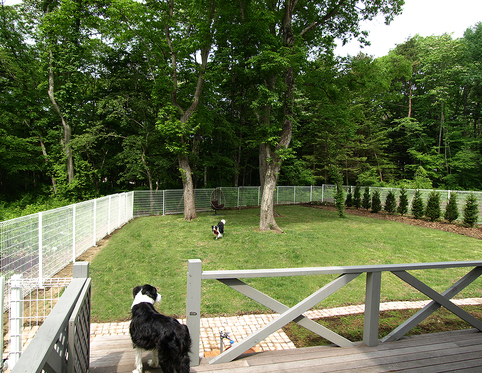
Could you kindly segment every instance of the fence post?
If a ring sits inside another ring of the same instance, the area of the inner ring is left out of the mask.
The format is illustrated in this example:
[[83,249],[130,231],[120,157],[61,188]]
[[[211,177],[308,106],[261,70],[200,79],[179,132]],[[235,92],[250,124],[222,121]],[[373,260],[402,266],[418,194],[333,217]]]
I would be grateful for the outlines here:
[[[2,326],[0,329],[0,335],[1,347],[0,352],[1,350],[1,355],[3,358],[3,345],[4,335],[3,331],[4,319],[4,299],[5,281],[5,277],[3,276],[1,277],[0,278],[0,297],[1,295],[0,302],[0,312],[1,310],[0,317],[0,325]],[[3,372],[3,359],[4,358],[0,359],[0,368]]]
[[41,285],[43,282],[43,224],[42,220],[43,214],[44,213],[40,212],[38,214],[38,235],[39,265],[39,284]]
[[380,304],[381,272],[367,272],[366,283],[366,298],[365,303],[364,326],[363,342],[366,346],[371,347],[378,345],[379,314]]
[[22,301],[22,275],[13,275],[11,279],[10,300],[10,350],[8,362],[8,365],[10,372],[19,359],[22,351],[22,328],[21,330],[23,312]]
[[134,215],[134,193],[133,191],[129,193],[130,195],[130,205],[129,210],[130,208],[129,215],[129,220],[132,220]]
[[76,235],[76,204],[73,204],[72,207],[72,250],[73,256],[72,260],[74,264],[75,263],[76,257],[76,243],[75,239]]
[[118,213],[117,226],[114,228],[117,229],[121,226],[121,205],[122,195],[120,194],[118,194],[118,199],[117,197],[118,205]]
[[201,291],[202,269],[202,262],[198,259],[189,259],[188,262],[187,287],[186,314],[187,318],[186,322],[191,336],[192,344],[190,355],[191,366],[198,366],[200,358],[199,357],[200,350],[199,346],[200,336],[200,326],[201,304]]
[[109,195],[108,202],[108,234],[112,233],[111,232],[111,195]]
[[97,215],[96,210],[97,212],[97,200],[96,198],[93,202],[93,239],[92,246],[96,246],[96,240],[97,226],[96,228],[97,222],[97,218],[96,220]]
[[324,200],[324,188],[325,184],[322,184],[321,189],[321,201],[323,204]]
[[89,278],[89,262],[80,262],[80,261],[73,264],[73,278]]

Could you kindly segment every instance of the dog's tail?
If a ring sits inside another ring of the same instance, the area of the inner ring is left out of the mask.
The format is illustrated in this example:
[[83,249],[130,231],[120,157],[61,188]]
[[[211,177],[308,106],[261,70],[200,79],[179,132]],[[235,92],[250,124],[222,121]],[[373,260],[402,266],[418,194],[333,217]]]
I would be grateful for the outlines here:
[[226,221],[223,219],[220,221],[225,225],[226,225]]

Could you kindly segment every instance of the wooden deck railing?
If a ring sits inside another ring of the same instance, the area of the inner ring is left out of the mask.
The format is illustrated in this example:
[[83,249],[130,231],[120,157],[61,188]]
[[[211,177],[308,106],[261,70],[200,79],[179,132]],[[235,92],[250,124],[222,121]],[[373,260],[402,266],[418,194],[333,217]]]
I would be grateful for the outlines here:
[[76,262],[73,268],[73,279],[31,341],[11,370],[12,373],[39,373],[43,371],[51,372],[85,373],[89,371],[90,344],[90,308],[91,281],[89,277],[89,262]]
[[[287,324],[293,321],[341,347],[354,345],[350,341],[330,330],[307,318],[303,314],[361,274],[366,273],[365,309],[363,342],[368,346],[375,346],[379,343],[378,332],[382,272],[390,272],[430,298],[433,301],[381,340],[381,342],[397,340],[442,306],[469,323],[482,332],[482,322],[449,300],[475,280],[482,274],[482,261],[424,263],[356,266],[245,270],[217,271],[203,271],[200,259],[190,259],[188,264],[186,316],[192,340],[191,366],[199,366],[199,347],[201,304],[201,280],[218,280],[279,314],[277,318],[211,360],[210,363],[223,363],[231,361]],[[291,308],[277,301],[248,285],[239,279],[246,278],[316,275],[329,275],[340,274],[337,278]],[[453,285],[440,294],[408,272],[415,270],[445,269],[458,267],[473,267],[469,272]]]

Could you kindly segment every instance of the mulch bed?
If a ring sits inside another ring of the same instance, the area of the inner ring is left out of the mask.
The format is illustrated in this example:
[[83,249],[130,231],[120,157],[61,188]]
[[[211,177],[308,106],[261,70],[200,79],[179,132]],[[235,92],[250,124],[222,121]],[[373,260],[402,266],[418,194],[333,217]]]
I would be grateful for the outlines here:
[[[463,226],[461,223],[451,223],[444,221],[438,221],[432,222],[427,219],[416,219],[410,216],[402,216],[394,214],[389,214],[383,211],[377,213],[373,213],[370,211],[362,208],[358,209],[354,208],[346,208],[345,211],[346,214],[356,215],[366,217],[401,222],[407,224],[454,233],[463,235],[479,239],[482,239],[482,228],[479,224],[471,228]],[[334,211],[336,211],[336,207],[332,205],[318,205],[306,204],[306,206]]]

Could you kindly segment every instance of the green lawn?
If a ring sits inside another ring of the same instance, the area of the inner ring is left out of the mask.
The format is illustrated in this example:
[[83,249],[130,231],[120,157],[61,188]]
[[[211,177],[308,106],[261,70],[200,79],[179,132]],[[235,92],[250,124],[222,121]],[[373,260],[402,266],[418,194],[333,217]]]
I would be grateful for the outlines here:
[[[160,289],[163,299],[158,309],[168,315],[185,316],[187,259],[201,259],[205,270],[277,268],[375,264],[481,260],[481,241],[473,238],[394,222],[349,215],[345,218],[339,218],[336,212],[299,206],[281,206],[276,209],[283,216],[276,219],[286,234],[256,231],[259,221],[259,209],[233,210],[223,211],[221,216],[201,212],[199,221],[185,222],[180,215],[143,217],[134,220],[117,232],[92,262],[90,272],[93,281],[92,302],[92,322],[105,322],[129,320],[133,286],[149,283]],[[335,276],[305,276],[245,280],[258,289],[288,305],[293,305],[332,280]],[[231,315],[239,313],[267,312],[265,308],[216,281],[203,281],[202,310],[203,315]],[[318,307],[329,307],[364,303],[365,276],[362,275],[324,301]],[[382,301],[427,299],[427,298],[391,274],[385,272],[382,277]],[[467,268],[438,271],[411,272],[440,293],[466,273]],[[479,279],[460,293],[459,297],[482,297],[482,283]],[[221,219],[226,219],[225,237],[215,241],[210,227]]]

